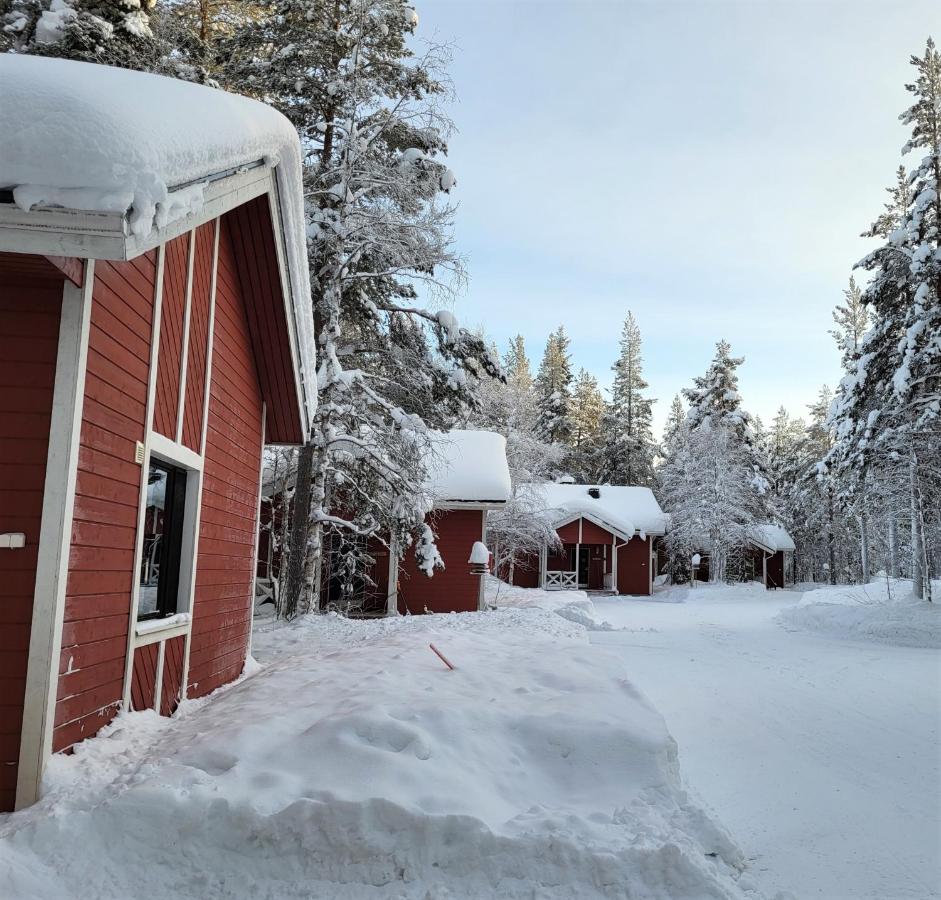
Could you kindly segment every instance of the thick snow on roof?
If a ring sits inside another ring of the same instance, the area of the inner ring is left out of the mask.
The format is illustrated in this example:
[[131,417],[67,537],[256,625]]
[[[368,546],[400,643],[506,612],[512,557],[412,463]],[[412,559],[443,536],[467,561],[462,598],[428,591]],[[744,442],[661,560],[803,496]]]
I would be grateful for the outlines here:
[[283,115],[263,103],[215,89],[151,74],[66,60],[0,53],[0,188],[12,189],[16,204],[27,210],[38,204],[94,211],[128,213],[131,230],[140,237],[200,209],[205,179],[261,161],[276,168],[292,291],[298,308],[298,336],[307,373],[314,372],[312,320],[307,311],[310,295],[305,236],[299,138],[294,128]]
[[795,545],[792,538],[782,526],[770,524],[753,525],[749,530],[749,538],[772,552],[783,551],[795,551]]
[[[595,519],[608,525],[621,534],[629,537],[638,531],[643,534],[662,535],[666,530],[666,518],[651,490],[645,487],[632,486],[588,485],[561,483],[547,483],[530,486],[537,496],[542,496],[553,523],[561,523],[578,515],[590,515]],[[598,493],[598,497],[593,497],[590,491]]]
[[429,472],[429,490],[435,502],[507,502],[511,493],[511,483],[506,456],[506,443],[503,436],[489,431],[453,430],[432,437],[432,455],[428,462]]

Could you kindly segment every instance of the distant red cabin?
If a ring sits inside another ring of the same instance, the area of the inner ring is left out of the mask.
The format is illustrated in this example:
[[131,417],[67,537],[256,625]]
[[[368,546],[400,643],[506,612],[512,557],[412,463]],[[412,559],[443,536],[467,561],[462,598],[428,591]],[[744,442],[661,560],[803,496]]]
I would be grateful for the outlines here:
[[[225,169],[204,183],[201,201],[180,218],[142,234],[127,225],[132,210],[90,211],[45,203],[23,210],[6,167],[9,159],[0,157],[0,596],[0,811],[33,803],[50,753],[66,750],[99,730],[124,708],[172,714],[181,699],[202,696],[240,675],[249,650],[263,443],[302,443],[308,427],[288,244],[304,238],[288,233],[280,166],[253,157],[235,170],[221,145],[213,164]],[[137,103],[148,106],[148,91],[178,90],[165,79],[55,60],[37,62],[78,67],[77,80],[107,83],[133,75]],[[186,85],[186,96],[212,104],[221,93]]]
[[542,496],[542,502],[561,543],[560,547],[544,547],[539,555],[514,565],[512,573],[500,573],[517,586],[552,590],[579,589],[623,595],[647,596],[652,593],[657,560],[653,539],[665,533],[666,520],[652,492],[645,487],[601,485],[580,485],[568,482],[527,486]]
[[[363,549],[374,560],[353,598],[357,611],[367,615],[379,615],[470,612],[483,609],[483,577],[473,570],[470,559],[475,543],[485,543],[488,511],[504,507],[510,497],[510,481],[504,437],[490,431],[455,430],[434,436],[428,488],[435,506],[425,519],[434,534],[444,567],[435,569],[430,578],[417,564],[413,548],[405,548],[403,554],[376,536],[362,542]],[[259,562],[258,576],[263,582],[280,569],[280,555],[267,544],[272,509],[267,504],[262,507],[260,533],[265,552]],[[344,584],[326,565],[322,582],[322,603],[342,605]],[[355,540],[340,529],[331,538],[336,541]]]

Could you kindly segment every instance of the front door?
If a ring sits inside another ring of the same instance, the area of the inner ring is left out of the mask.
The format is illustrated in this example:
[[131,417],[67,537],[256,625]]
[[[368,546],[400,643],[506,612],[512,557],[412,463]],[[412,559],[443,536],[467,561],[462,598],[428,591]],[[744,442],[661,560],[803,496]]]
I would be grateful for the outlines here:
[[[577,573],[578,587],[583,588],[588,586],[589,580],[590,558],[590,548],[586,546],[582,546],[578,548],[578,557],[577,564],[573,566]],[[572,552],[574,557],[575,547]]]

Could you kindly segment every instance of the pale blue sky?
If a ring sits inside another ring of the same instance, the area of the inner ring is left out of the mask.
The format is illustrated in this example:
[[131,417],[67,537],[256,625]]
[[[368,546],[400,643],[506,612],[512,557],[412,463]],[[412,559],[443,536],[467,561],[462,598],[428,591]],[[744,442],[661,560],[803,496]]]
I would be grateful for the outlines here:
[[896,117],[907,104],[910,53],[921,52],[929,32],[941,40],[941,2],[912,0],[740,0],[583,2],[422,0],[420,36],[452,40],[456,46],[452,73],[458,95],[450,162],[458,177],[457,247],[467,257],[471,281],[455,309],[466,326],[482,325],[503,350],[510,335],[521,332],[536,366],[549,331],[563,323],[572,338],[572,359],[607,383],[624,314],[631,308],[643,332],[647,376],[661,423],[672,397],[707,366],[717,340],[725,337],[746,361],[741,370],[741,391],[748,409],[768,420],[781,403],[800,415],[824,381],[834,385],[840,376],[837,352],[828,333],[831,311],[868,242],[858,236],[880,210],[907,135]]

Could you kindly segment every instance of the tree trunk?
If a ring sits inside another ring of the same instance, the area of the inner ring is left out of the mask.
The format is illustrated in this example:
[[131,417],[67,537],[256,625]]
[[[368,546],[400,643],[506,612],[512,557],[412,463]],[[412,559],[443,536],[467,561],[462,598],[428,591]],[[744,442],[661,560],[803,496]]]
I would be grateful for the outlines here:
[[917,461],[913,444],[910,451],[909,466],[909,482],[911,529],[912,561],[911,567],[914,596],[919,599],[924,598],[922,564],[923,557],[918,498],[917,497]]
[[897,524],[894,512],[890,511],[888,525],[888,551],[889,557],[888,570],[891,577],[898,577],[899,572],[898,555],[898,545]]
[[859,517],[860,539],[860,562],[862,573],[861,582],[866,585],[869,581],[870,573],[869,517],[867,483],[867,475],[865,471],[861,480],[860,493],[860,512]]
[[315,448],[312,441],[308,441],[301,449],[298,456],[287,572],[281,594],[282,601],[279,611],[280,617],[290,619],[297,615],[299,608],[304,585],[304,573],[307,551],[311,504],[311,476],[313,457]]
[[829,569],[829,582],[832,586],[837,584],[835,540],[834,523],[835,515],[833,493],[832,488],[828,488],[828,528],[827,537]]

